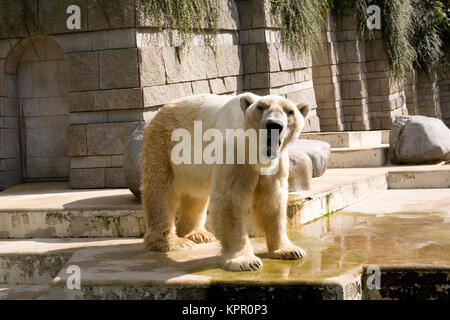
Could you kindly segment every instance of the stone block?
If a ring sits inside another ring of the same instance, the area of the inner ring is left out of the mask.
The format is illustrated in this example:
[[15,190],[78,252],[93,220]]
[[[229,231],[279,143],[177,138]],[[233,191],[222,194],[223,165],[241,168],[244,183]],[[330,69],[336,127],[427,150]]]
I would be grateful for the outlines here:
[[251,28],[252,24],[252,2],[250,1],[238,1],[239,18],[240,24],[240,28],[243,29],[247,29]]
[[65,53],[89,51],[93,49],[92,44],[92,33],[80,32],[82,33],[76,33],[56,35],[52,36],[52,40],[53,39],[58,42],[61,47]]
[[76,52],[74,53],[66,53],[67,61],[69,81],[69,91],[76,91],[99,90],[99,77],[98,56],[98,52]]
[[207,94],[211,93],[211,89],[208,80],[202,80],[200,81],[192,82],[192,86],[193,94]]
[[123,149],[128,138],[140,122],[123,122],[121,123],[93,124],[87,125],[87,155],[104,155],[123,154]]
[[127,187],[127,185],[125,179],[124,172],[122,168],[106,168],[106,187],[109,188],[122,188]]
[[94,93],[92,92],[73,92],[68,94],[69,104],[69,111],[71,112],[75,112],[88,111],[93,110],[94,102]]
[[[26,0],[22,1],[6,1],[2,2],[2,9],[9,14],[5,15],[6,21],[2,21],[0,28],[0,38],[10,38],[12,34],[16,37],[20,37],[25,36],[29,34],[38,33],[38,2],[34,0]],[[25,20],[24,17],[24,7],[23,3],[26,3],[26,5],[29,10],[27,15],[29,19]]]
[[97,168],[104,168],[111,167],[112,163],[111,156],[86,156],[82,157],[71,157],[70,162],[70,168],[73,169]]
[[136,48],[130,48],[128,49],[117,49],[100,51],[99,55],[100,83],[100,89],[123,88],[139,87],[138,57]]
[[270,87],[277,87],[290,84],[295,82],[295,72],[285,71],[278,71],[280,72],[275,72],[270,74]]
[[41,98],[39,102],[39,113],[42,117],[43,116],[67,115],[69,112],[69,102],[67,98],[65,97],[51,97],[47,98]]
[[241,74],[243,70],[243,67],[241,62],[241,58],[239,46],[234,45],[232,46],[217,46],[216,51],[216,62],[218,74],[219,77],[235,75]]
[[107,118],[108,122],[128,122],[143,121],[144,119],[143,109],[133,109],[131,110],[112,110],[107,112]]
[[88,16],[88,0],[39,0],[39,25],[42,32],[47,34],[77,32],[81,31],[76,29],[72,30],[68,29],[66,22],[69,15],[65,12],[70,5],[77,5],[81,10],[81,15],[80,19],[81,25],[81,30],[87,30]]
[[50,61],[39,61],[31,63],[32,75],[32,87],[33,97],[41,97],[58,96],[59,94],[58,81],[57,77],[58,73],[58,65],[57,61]]
[[270,78],[268,73],[260,73],[258,74],[244,75],[244,90],[253,89],[265,89],[270,87],[269,82]]
[[94,99],[93,110],[103,110],[126,109],[135,109],[143,107],[142,88],[135,88],[133,89],[127,89],[105,90],[97,91],[93,93]]
[[87,155],[87,127],[84,125],[69,125],[67,144],[68,142],[68,156],[82,156]]
[[101,112],[82,112],[70,113],[69,116],[70,124],[73,125],[81,124],[98,123],[103,123],[107,122],[108,118],[107,116],[107,112],[103,111]]
[[161,48],[141,48],[138,50],[139,54],[139,58],[140,70],[139,70],[141,86],[145,87],[150,86],[161,85],[166,83],[166,77],[163,57],[162,55]]
[[209,80],[211,91],[214,94],[222,94],[226,92],[227,92],[224,81],[222,78],[216,78],[218,79],[213,79]]
[[88,168],[84,169],[70,169],[70,188],[105,188],[106,186],[105,172],[105,168]]
[[[213,55],[208,54],[206,47],[191,47],[181,51],[177,48],[171,47],[165,47],[161,49],[167,77],[167,83],[173,83],[204,79],[217,76]],[[198,63],[198,61],[202,61],[202,63]]]
[[241,51],[242,49],[242,54],[243,72],[246,73],[256,73],[257,71],[256,64],[257,66],[256,57],[256,45],[252,44],[248,44],[250,45],[243,45]]
[[107,29],[130,28],[135,26],[135,0],[113,1],[107,1],[89,0],[88,14],[89,30],[102,30]]
[[227,92],[232,92],[237,93],[242,91],[243,89],[243,81],[242,76],[233,77],[235,76],[231,77],[228,77],[224,78],[224,82]]
[[181,83],[179,84],[164,85],[162,86],[148,87],[143,89],[144,97],[144,107],[150,107],[155,106],[162,105],[172,100],[190,95],[192,95],[192,87],[190,83]]
[[108,48],[112,49],[127,48],[132,48],[136,47],[136,38],[135,29],[131,28],[129,29],[125,29],[109,30],[108,33]]

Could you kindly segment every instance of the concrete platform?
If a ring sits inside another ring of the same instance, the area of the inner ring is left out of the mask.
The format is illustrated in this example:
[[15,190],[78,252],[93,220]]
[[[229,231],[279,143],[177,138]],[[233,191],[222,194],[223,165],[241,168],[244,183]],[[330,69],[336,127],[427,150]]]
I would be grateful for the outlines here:
[[[4,240],[0,241],[0,283],[17,284],[49,284],[62,268],[74,252],[82,248],[95,247],[113,245],[117,243],[118,239],[31,239],[29,240]],[[133,243],[137,240],[129,239],[122,239],[120,243]]]
[[[0,193],[0,238],[6,239],[35,238],[80,238],[141,237],[146,229],[141,205],[127,189],[69,190],[67,183],[37,183],[19,185]],[[289,228],[294,230],[304,224],[384,191],[388,188],[388,180],[392,183],[393,179],[387,179],[387,176],[396,175],[404,183],[401,187],[417,187],[413,179],[409,172],[439,172],[435,179],[426,179],[428,189],[442,187],[443,177],[449,176],[450,166],[442,164],[415,166],[388,166],[368,168],[355,168],[329,169],[322,177],[313,179],[311,190],[290,193],[288,210]]]
[[417,169],[413,170],[395,171],[389,172],[388,177],[388,183],[390,189],[412,189],[435,188],[450,188],[450,165],[445,165],[445,166],[433,168],[429,170],[423,170]]
[[[371,199],[363,201],[345,210],[315,221],[303,226],[300,231],[290,233],[291,240],[305,249],[308,255],[300,261],[283,261],[267,259],[264,238],[256,238],[251,241],[257,253],[263,260],[264,265],[261,270],[250,272],[227,272],[218,268],[217,255],[220,249],[218,243],[196,245],[190,251],[166,253],[144,252],[141,243],[120,244],[79,250],[70,259],[65,266],[76,265],[81,268],[81,290],[70,290],[66,288],[67,274],[62,270],[52,283],[52,297],[58,299],[224,299],[232,297],[236,299],[261,298],[271,299],[290,298],[317,299],[379,299],[432,298],[447,299],[450,292],[448,281],[450,269],[450,216],[448,191],[423,191],[426,197],[433,193],[433,207],[418,208],[413,212],[405,212],[403,208],[418,197],[409,190],[389,190],[377,196],[376,202]],[[367,266],[377,265],[381,272],[381,288],[370,290],[367,286]],[[395,198],[398,205],[389,213],[384,212],[384,206]],[[400,276],[401,286],[397,285]]]
[[51,297],[50,289],[50,285],[6,285],[0,284],[0,300],[49,300]]
[[331,168],[354,168],[377,167],[383,166],[389,163],[389,145],[383,144],[369,146],[359,147],[331,148],[331,152],[328,167]]
[[[92,190],[69,190],[67,184],[61,183],[41,183],[37,184],[21,184],[0,194],[0,238],[6,239],[31,238],[54,238],[63,237],[67,238],[86,237],[141,237],[146,229],[141,204],[135,201],[130,191],[126,189]],[[350,171],[342,171],[336,174],[330,169],[324,176],[314,179],[312,186],[312,190],[290,194],[288,212],[291,229],[351,204],[387,189],[386,175],[385,171],[365,173],[356,176]],[[34,193],[35,189],[40,189],[39,193]]]
[[389,130],[378,130],[374,131],[357,131],[335,132],[302,133],[301,138],[304,139],[310,139],[323,141],[329,143],[332,148],[358,148],[367,146],[371,146],[383,144],[389,144]]

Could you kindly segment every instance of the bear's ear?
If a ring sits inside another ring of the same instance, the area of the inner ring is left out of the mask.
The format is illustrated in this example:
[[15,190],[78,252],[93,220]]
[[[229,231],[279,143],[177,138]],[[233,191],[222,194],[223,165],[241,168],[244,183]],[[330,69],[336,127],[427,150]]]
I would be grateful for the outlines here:
[[297,107],[299,111],[300,111],[304,118],[306,118],[307,117],[309,113],[311,108],[309,104],[305,102],[301,102],[297,104]]
[[240,105],[243,112],[245,113],[248,107],[252,104],[257,100],[257,96],[251,93],[245,93],[241,95],[240,96]]

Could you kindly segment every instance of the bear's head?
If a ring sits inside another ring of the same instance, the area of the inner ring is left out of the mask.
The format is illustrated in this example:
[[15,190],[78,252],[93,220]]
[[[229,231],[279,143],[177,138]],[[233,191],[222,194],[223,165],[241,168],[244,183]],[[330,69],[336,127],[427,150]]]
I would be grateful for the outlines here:
[[285,98],[275,95],[259,96],[249,93],[245,93],[240,96],[240,102],[241,108],[245,115],[245,121],[247,126],[256,130],[265,129],[265,144],[262,140],[261,151],[262,155],[271,160],[277,158],[283,150],[285,150],[289,144],[298,138],[304,126],[306,118],[310,110],[310,105],[302,101],[296,105],[291,101]]

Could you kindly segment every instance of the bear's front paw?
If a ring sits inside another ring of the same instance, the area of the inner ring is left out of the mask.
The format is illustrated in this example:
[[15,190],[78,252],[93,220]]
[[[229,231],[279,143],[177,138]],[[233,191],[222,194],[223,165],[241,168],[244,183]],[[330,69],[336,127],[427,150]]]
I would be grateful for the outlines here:
[[240,256],[235,258],[229,259],[228,259],[223,262],[221,267],[225,270],[230,271],[249,271],[256,270],[262,267],[262,260],[254,255],[249,255],[251,256]]
[[302,248],[295,246],[288,246],[290,247],[278,249],[270,253],[269,252],[269,257],[273,259],[274,259],[294,260],[303,258],[306,254],[306,253]]
[[184,236],[186,238],[196,243],[207,243],[212,241],[216,239],[212,233],[205,230],[196,230],[198,231],[194,231]]
[[144,243],[145,249],[149,250],[150,251],[159,251],[163,252],[176,251],[180,251],[182,250],[191,248],[194,244],[195,243],[190,240],[185,238],[175,237],[170,237],[170,239],[162,241],[145,241]]

